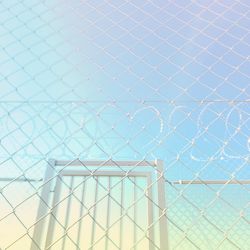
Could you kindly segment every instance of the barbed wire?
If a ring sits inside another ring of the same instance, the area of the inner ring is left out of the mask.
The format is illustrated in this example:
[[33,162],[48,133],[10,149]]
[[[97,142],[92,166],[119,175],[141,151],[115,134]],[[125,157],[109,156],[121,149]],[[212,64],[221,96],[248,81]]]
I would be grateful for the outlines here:
[[[138,1],[91,1],[73,1],[3,0],[0,4],[0,204],[0,249],[39,249],[151,249],[162,249],[160,222],[164,220],[168,230],[164,235],[168,249],[227,249],[249,250],[250,216],[249,186],[250,138],[249,110],[250,94],[249,74],[250,50],[250,26],[249,5],[247,0],[222,1],[160,1],[156,0]],[[117,164],[118,160],[144,162],[150,162],[156,159],[164,160],[164,170],[160,172],[153,163],[149,171],[155,177],[150,185],[142,178],[128,175],[145,170],[137,163],[128,170]],[[110,161],[114,171],[121,171],[122,177],[94,176],[95,172],[108,170],[101,164],[93,168],[83,164],[87,160]],[[61,176],[62,171],[69,169],[76,159],[81,162],[81,170],[87,171],[88,175]],[[161,207],[157,198],[163,179],[166,207]],[[33,235],[43,222],[45,226],[41,242]],[[50,165],[50,159],[69,162],[59,168]],[[45,172],[48,167],[52,168],[54,176],[44,182]],[[41,207],[46,211],[41,216],[37,216]],[[50,198],[44,199],[46,187]],[[57,181],[62,190],[54,189]],[[152,214],[148,216],[147,211],[152,206]],[[152,223],[147,223],[151,215]]]

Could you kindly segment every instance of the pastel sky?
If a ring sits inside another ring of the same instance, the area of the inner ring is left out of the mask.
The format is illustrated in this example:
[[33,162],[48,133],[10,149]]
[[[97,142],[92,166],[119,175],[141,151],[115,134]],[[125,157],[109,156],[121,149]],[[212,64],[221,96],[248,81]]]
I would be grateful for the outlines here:
[[[84,159],[149,160],[158,158],[164,160],[165,178],[170,181],[185,179],[190,180],[232,179],[249,180],[250,126],[249,122],[250,80],[250,29],[249,0],[234,1],[186,0],[171,1],[161,0],[64,0],[44,0],[1,0],[0,5],[0,178],[24,177],[39,179],[43,178],[47,160],[51,158],[68,160],[78,158]],[[173,249],[206,249],[205,241],[220,249],[248,249],[250,234],[249,186],[202,186],[168,185],[169,225],[170,244]],[[5,249],[27,231],[28,225],[34,225],[39,198],[34,196],[41,183],[18,183],[5,181],[0,183],[2,190],[0,197],[0,248]],[[26,249],[31,240],[26,234],[23,239],[12,245],[10,249]],[[212,223],[208,223],[205,219],[197,219],[203,211]],[[17,207],[22,223],[11,212]],[[27,213],[28,204],[33,204],[32,212]],[[224,234],[220,231],[228,233],[229,240],[223,240]],[[243,210],[245,220],[238,218]],[[13,228],[17,231],[16,235],[9,233]],[[217,197],[217,191],[221,191],[221,196]]]

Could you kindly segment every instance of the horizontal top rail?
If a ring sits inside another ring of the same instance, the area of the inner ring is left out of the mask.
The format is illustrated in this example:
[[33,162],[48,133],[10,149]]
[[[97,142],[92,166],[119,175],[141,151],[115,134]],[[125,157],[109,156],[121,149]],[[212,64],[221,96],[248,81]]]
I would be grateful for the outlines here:
[[144,161],[146,160],[138,161],[117,161],[113,160],[99,161],[88,161],[74,160],[70,161],[56,160],[55,163],[56,166],[109,166],[107,167],[114,166],[146,166],[157,166],[157,161]]
[[86,100],[88,99],[82,100],[73,99],[71,100],[32,100],[24,99],[22,100],[1,100],[0,103],[7,104],[13,104],[17,103],[17,104],[21,103],[22,104],[48,104],[52,103],[55,104],[78,104],[99,103],[137,103],[141,104],[150,103],[167,103],[171,104],[178,103],[227,103],[249,103],[250,101],[249,99],[205,99],[207,100],[201,99],[187,100],[165,99],[146,99],[132,100],[134,99],[128,100],[124,100],[105,99],[101,100],[93,99]]
[[151,175],[147,172],[130,172],[114,171],[96,171],[92,172],[86,171],[71,171],[65,170],[67,171],[62,171],[61,174],[63,176],[105,176],[122,177],[147,177]]
[[185,184],[183,185],[192,184],[200,184],[211,185],[215,184],[219,185],[228,184],[250,184],[250,180],[239,180],[235,179],[233,180],[181,180],[172,182],[172,184],[181,184],[179,185]]
[[[203,185],[218,185],[231,184],[246,185],[250,185],[250,180],[241,180],[235,179],[237,180],[188,180],[168,181],[168,182],[173,185]],[[102,176],[106,176],[110,175],[110,171],[99,171],[95,172],[87,171],[78,171],[80,172],[74,171],[64,171],[60,173],[65,176],[69,176],[70,174],[77,175],[79,175],[78,174],[87,176],[87,175],[91,176],[91,175],[95,176],[102,175]],[[0,182],[40,182],[44,180],[42,179],[20,178],[15,177],[11,178],[0,178]],[[112,176],[116,175],[117,176],[145,176],[149,173],[147,172],[131,172],[125,173],[127,172],[112,171],[113,174],[111,174]]]
[[11,177],[9,178],[0,178],[0,182],[9,182],[13,181],[20,182],[39,182],[43,180],[44,179],[37,179],[25,178]]

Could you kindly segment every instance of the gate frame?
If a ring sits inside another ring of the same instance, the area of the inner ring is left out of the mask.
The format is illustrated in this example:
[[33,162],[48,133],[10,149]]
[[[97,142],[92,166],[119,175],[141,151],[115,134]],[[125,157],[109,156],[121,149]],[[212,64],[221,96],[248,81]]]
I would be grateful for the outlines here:
[[[153,225],[153,204],[151,204],[153,199],[152,194],[152,184],[157,182],[157,191],[159,216],[160,246],[160,250],[168,250],[168,231],[167,227],[166,204],[164,169],[164,165],[163,161],[158,159],[154,161],[117,161],[113,160],[101,161],[83,161],[79,160],[67,161],[61,161],[50,159],[48,162],[44,177],[44,181],[42,185],[41,200],[39,205],[35,224],[34,225],[33,239],[31,245],[31,250],[41,249],[43,235],[45,224],[44,218],[49,214],[48,210],[52,211],[58,201],[56,200],[59,198],[54,195],[51,208],[49,205],[50,192],[56,192],[60,191],[60,178],[64,176],[105,176],[134,177],[147,177],[148,205],[148,225]],[[148,167],[151,167],[151,171],[135,171],[126,172],[122,170],[117,171],[107,170],[103,170],[99,171],[98,169],[92,172],[85,170],[65,170],[66,167],[82,167],[80,166],[93,167],[145,167],[149,170]],[[52,238],[51,239],[52,233],[48,231],[54,228],[54,223],[50,215],[45,243],[45,247],[50,245]],[[151,226],[149,230],[149,250],[155,249],[152,243],[154,239],[154,230]],[[153,169],[157,171],[155,182],[152,182]],[[57,173],[56,170],[57,167],[65,167]],[[54,191],[52,185],[55,178],[56,182]]]

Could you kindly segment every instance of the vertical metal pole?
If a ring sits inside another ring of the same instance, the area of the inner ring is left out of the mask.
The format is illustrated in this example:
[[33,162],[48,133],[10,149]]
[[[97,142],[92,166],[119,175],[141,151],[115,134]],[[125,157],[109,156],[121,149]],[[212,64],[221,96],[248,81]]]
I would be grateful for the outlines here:
[[[66,234],[66,232],[69,222],[69,217],[71,213],[70,212],[71,207],[72,193],[73,188],[74,184],[74,178],[72,175],[70,182],[70,187],[68,201],[66,213],[65,220],[64,230]],[[64,250],[65,249],[65,245],[67,234],[63,237],[62,250]]]
[[82,202],[80,210],[80,217],[78,218],[81,218],[79,222],[78,232],[77,239],[77,244],[81,249],[81,235],[82,227],[82,223],[83,217],[82,219],[84,208],[84,206],[83,206],[85,198],[85,190],[86,182],[86,178],[84,175],[84,181],[82,189],[82,195],[81,202]]
[[111,201],[111,178],[109,175],[108,180],[108,189],[109,193],[107,199],[108,197],[107,204],[107,218],[106,222],[107,226],[106,231],[105,246],[105,249],[108,249],[108,242],[109,244],[108,240],[109,234],[110,218],[110,211],[111,203],[110,205]]
[[120,224],[120,240],[119,245],[120,249],[123,249],[123,218],[124,202],[124,180],[122,176],[121,183],[121,206],[120,217],[121,215]]
[[158,195],[159,214],[160,238],[160,249],[163,250],[168,250],[168,238],[167,219],[167,214],[163,215],[163,211],[165,211],[166,207],[166,200],[165,189],[164,170],[164,164],[162,160],[157,159],[156,163],[157,169],[157,175]]
[[41,196],[41,200],[39,205],[36,219],[36,223],[34,229],[33,236],[33,240],[31,244],[31,250],[37,250],[39,246],[39,249],[43,249],[42,245],[42,239],[43,235],[46,230],[44,230],[45,218],[42,218],[47,214],[49,203],[49,197],[51,189],[52,180],[51,180],[54,174],[55,160],[53,159],[49,159],[47,167],[45,172],[44,181],[42,187]]
[[148,206],[148,221],[149,243],[149,250],[153,250],[154,248],[154,244],[152,243],[156,243],[154,241],[154,236],[153,221],[153,201],[152,186],[152,179],[150,173],[147,178],[147,190],[148,202],[147,200]]
[[99,181],[97,176],[95,177],[96,179],[96,185],[95,194],[95,198],[93,210],[93,217],[92,221],[93,219],[92,228],[91,242],[91,246],[90,249],[92,250],[93,248],[95,238],[95,234],[96,220],[96,213],[97,207],[98,191],[98,181]]
[[57,203],[58,203],[60,199],[61,183],[61,179],[59,178],[63,178],[59,175],[58,174],[55,187],[54,194],[51,211],[50,219],[48,229],[45,246],[45,249],[50,249],[50,246],[52,242],[54,231],[56,219],[56,216],[58,207]]
[[138,249],[137,248],[137,245],[135,245],[137,241],[137,230],[136,226],[137,220],[137,206],[136,202],[137,198],[137,179],[138,178],[134,177],[134,238],[133,242],[134,246],[134,250]]

